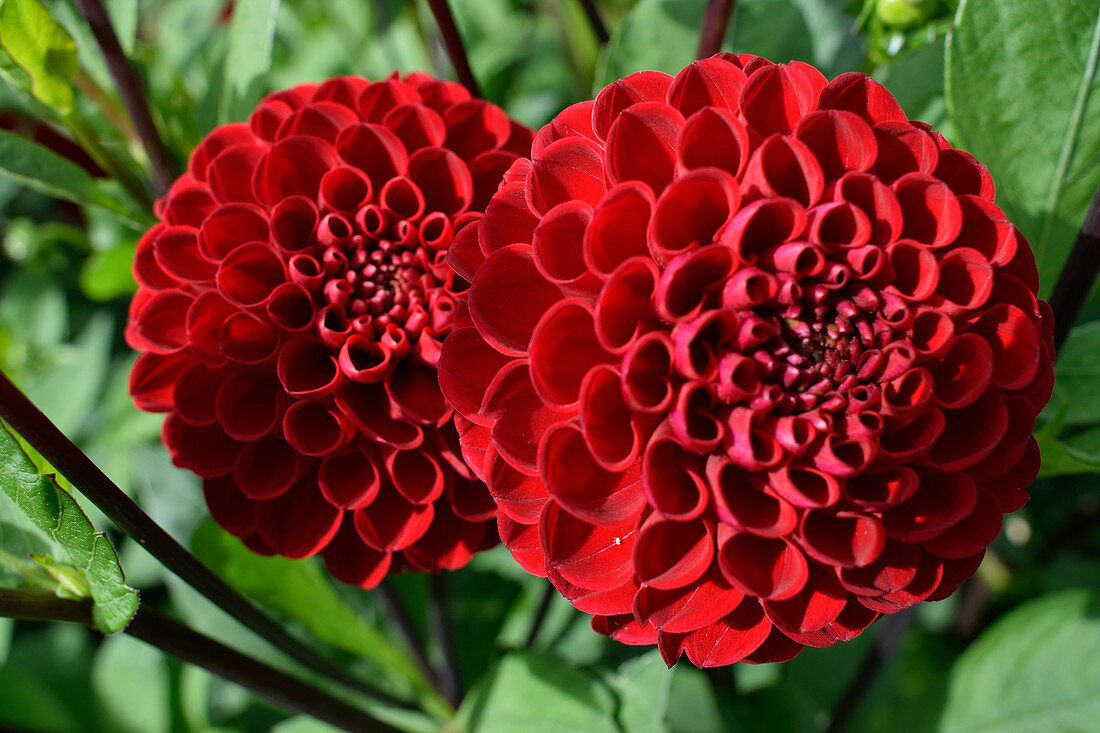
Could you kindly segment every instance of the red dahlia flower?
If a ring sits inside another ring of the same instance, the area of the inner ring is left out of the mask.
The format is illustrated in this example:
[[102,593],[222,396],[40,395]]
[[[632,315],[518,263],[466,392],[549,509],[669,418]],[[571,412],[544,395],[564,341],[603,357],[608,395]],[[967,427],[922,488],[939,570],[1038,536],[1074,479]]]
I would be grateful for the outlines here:
[[802,62],[781,66],[753,56],[721,55],[692,64],[675,77],[644,71],[609,85],[593,101],[571,106],[535,135],[531,162],[513,166],[478,226],[461,231],[447,259],[472,286],[464,296],[439,364],[442,391],[465,419],[458,420],[464,455],[498,502],[500,536],[525,569],[547,577],[603,633],[631,644],[657,643],[670,665],[684,652],[698,666],[786,660],[802,649],[852,638],[883,614],[948,595],[975,570],[1007,513],[1021,507],[1040,460],[1031,429],[1053,386],[1050,308],[1036,299],[1037,275],[1030,246],[994,204],[993,184],[985,168],[921,123],[908,121],[889,92],[863,74],[849,73],[830,81]]
[[256,551],[300,558],[319,552],[337,579],[368,587],[377,584],[394,563],[430,571],[461,566],[477,551],[497,542],[492,499],[461,460],[452,414],[437,385],[439,347],[451,329],[457,282],[443,261],[455,232],[478,216],[513,160],[529,151],[530,133],[493,105],[474,99],[459,85],[416,74],[377,82],[349,76],[268,95],[246,123],[218,127],[193,151],[188,169],[155,208],[160,221],[140,241],[133,269],[141,287],[131,303],[128,342],[142,353],[131,374],[131,393],[139,408],[168,413],[162,434],[176,464],[200,475],[212,517]]

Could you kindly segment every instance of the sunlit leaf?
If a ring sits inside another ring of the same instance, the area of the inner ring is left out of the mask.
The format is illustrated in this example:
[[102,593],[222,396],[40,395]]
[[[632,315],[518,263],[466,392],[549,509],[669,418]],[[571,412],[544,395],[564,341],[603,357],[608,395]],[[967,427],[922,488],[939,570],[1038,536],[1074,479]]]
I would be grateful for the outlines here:
[[988,629],[959,658],[951,671],[948,698],[939,729],[942,733],[985,731],[1000,733],[1045,733],[1049,731],[1092,731],[1100,717],[1100,607],[1100,595],[1096,591],[1076,590],[1042,596],[1013,610]]
[[38,100],[64,114],[72,109],[74,102],[71,80],[79,65],[76,47],[72,38],[53,18],[45,7],[37,0],[5,0],[0,5],[0,45],[27,74],[31,92]]
[[947,104],[961,144],[988,167],[997,185],[998,201],[1029,240],[1036,254],[1043,292],[1049,294],[1100,178],[1100,101],[1098,69],[1100,58],[1100,0],[1014,0],[1010,2],[962,0],[947,48],[946,77]]
[[[83,573],[93,601],[93,621],[103,632],[114,633],[126,627],[138,607],[137,591],[127,586],[116,552],[104,533],[97,533],[73,498],[58,487],[52,475],[42,475],[23,451],[7,425],[0,425],[0,503],[0,527],[6,524],[34,534],[57,562],[65,563]],[[6,530],[0,537],[0,547],[4,547],[9,534]]]

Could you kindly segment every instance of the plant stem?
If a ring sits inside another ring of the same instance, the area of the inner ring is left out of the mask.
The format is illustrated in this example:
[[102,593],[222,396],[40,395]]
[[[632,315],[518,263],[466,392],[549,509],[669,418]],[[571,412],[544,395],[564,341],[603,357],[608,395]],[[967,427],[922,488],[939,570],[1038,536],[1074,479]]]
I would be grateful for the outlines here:
[[408,648],[413,654],[426,676],[434,677],[424,646],[406,609],[387,577],[373,591],[385,614]]
[[[259,696],[290,711],[302,713],[346,730],[387,732],[398,730],[372,718],[364,712],[320,689],[207,637],[148,607],[142,605],[124,632],[168,654],[243,686]],[[61,599],[47,592],[0,588],[0,616],[27,620],[77,622],[92,626],[91,603],[87,600]]]
[[77,142],[102,169],[114,177],[139,205],[151,210],[153,198],[146,186],[115,154],[103,145],[95,131],[75,109],[63,118],[64,123],[69,127]]
[[1098,187],[1070,253],[1053,288],[1048,302],[1054,314],[1054,339],[1055,357],[1059,354],[1085,302],[1100,270],[1100,187]]
[[135,540],[167,568],[232,617],[290,657],[311,669],[349,688],[379,697],[388,697],[385,693],[368,685],[290,634],[212,572],[164,530],[119,488],[32,403],[4,374],[0,371],[0,416],[126,534]]
[[107,65],[137,131],[150,163],[157,194],[161,195],[166,192],[177,175],[176,166],[154,123],[139,80],[134,68],[126,57],[112,26],[101,0],[74,0],[75,5],[88,23],[105,59]]
[[458,81],[464,85],[472,96],[480,98],[482,94],[470,67],[464,45],[458,31],[447,0],[427,0],[439,28]]
[[596,7],[594,0],[579,0],[595,35],[600,45],[606,45],[610,39],[608,31]]
[[735,7],[736,0],[709,0],[702,23],[697,54],[697,59],[703,59],[712,56],[720,51],[729,21]]
[[526,642],[525,646],[529,648],[532,647],[537,638],[546,617],[553,598],[556,593],[556,589],[547,581],[537,610],[532,623]]
[[446,700],[456,707],[459,703],[462,696],[457,673],[457,665],[453,641],[447,618],[447,591],[443,574],[436,573],[430,576],[430,593],[428,598],[427,615],[429,631],[438,644],[440,653],[440,662],[435,669],[440,692]]
[[826,733],[839,733],[869,691],[883,666],[897,650],[914,617],[914,609],[910,608],[888,616],[880,622],[878,632],[873,641],[872,646],[835,708]]

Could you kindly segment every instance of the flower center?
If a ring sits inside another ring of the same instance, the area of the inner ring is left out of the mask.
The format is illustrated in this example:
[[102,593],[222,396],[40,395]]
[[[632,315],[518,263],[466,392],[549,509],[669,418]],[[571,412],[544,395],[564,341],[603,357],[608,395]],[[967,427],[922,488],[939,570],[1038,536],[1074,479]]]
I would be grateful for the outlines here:
[[450,273],[443,260],[450,240],[450,222],[429,217],[421,221],[416,218],[397,218],[376,205],[361,208],[352,223],[339,213],[330,213],[322,219],[314,236],[319,254],[318,271],[323,282],[319,298],[323,316],[316,321],[319,334],[327,343],[333,343],[334,335],[355,333],[379,341],[389,330],[400,329],[411,344],[428,328],[439,337],[450,327],[453,302],[446,289]]

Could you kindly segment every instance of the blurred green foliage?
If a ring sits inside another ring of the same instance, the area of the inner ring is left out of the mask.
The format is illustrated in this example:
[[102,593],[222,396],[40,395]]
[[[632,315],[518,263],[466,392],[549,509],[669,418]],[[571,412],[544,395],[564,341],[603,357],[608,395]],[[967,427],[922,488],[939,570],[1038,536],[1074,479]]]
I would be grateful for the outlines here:
[[[977,578],[952,599],[920,609],[915,622],[853,707],[845,697],[879,629],[833,649],[809,649],[790,663],[702,672],[682,663],[667,672],[655,651],[622,646],[592,633],[585,618],[555,594],[531,646],[526,645],[546,583],[521,571],[501,547],[445,578],[456,637],[460,681],[469,692],[457,722],[477,731],[824,731],[843,705],[847,731],[1085,730],[1096,723],[1100,684],[1096,595],[1073,589],[1100,586],[1100,370],[1100,320],[1078,327],[1059,363],[1056,396],[1038,432],[1046,463],[1030,505],[1011,517]],[[0,157],[0,368],[163,526],[284,623],[358,672],[379,677],[393,693],[415,699],[415,674],[393,674],[410,660],[377,598],[332,582],[316,562],[258,559],[208,522],[197,479],[173,466],[157,440],[160,418],[137,411],[127,397],[127,375],[133,358],[123,341],[133,248],[151,216],[142,189],[149,178],[146,161],[91,34],[69,0],[1,0],[0,13]],[[830,75],[861,69],[888,85],[911,117],[927,120],[988,163],[999,183],[1000,202],[1044,251],[1044,286],[1048,291],[1096,180],[1095,83],[1100,0],[1078,0],[1050,15],[1039,0],[991,3],[939,0],[739,0],[723,48],[811,62]],[[243,119],[263,92],[348,72],[375,78],[420,69],[447,77],[450,65],[424,0],[237,0],[231,12],[224,0],[112,0],[106,3],[120,40],[140,71],[155,119],[179,165],[205,133],[222,121]],[[121,635],[104,639],[80,627],[0,620],[0,725],[52,731],[323,731],[328,727],[278,709],[223,681]],[[674,72],[693,58],[705,0],[603,0],[597,3],[612,36],[602,49],[576,0],[451,0],[472,67],[488,98],[533,127],[612,79],[646,67]],[[157,564],[77,496],[94,528],[110,531],[129,584],[141,589],[142,600],[248,653],[276,663],[268,648]],[[27,566],[25,537],[3,526],[0,549],[20,562],[0,564],[0,587],[25,586],[37,577]],[[425,635],[425,577],[395,577],[393,589],[412,611],[414,628]],[[388,722],[408,730],[432,730],[428,717],[389,712]],[[1052,179],[1072,195],[1050,198]],[[954,27],[949,60],[945,66],[945,38]],[[1064,61],[1073,74],[1050,71]]]

